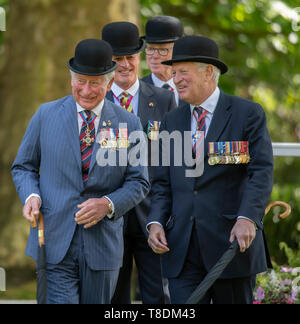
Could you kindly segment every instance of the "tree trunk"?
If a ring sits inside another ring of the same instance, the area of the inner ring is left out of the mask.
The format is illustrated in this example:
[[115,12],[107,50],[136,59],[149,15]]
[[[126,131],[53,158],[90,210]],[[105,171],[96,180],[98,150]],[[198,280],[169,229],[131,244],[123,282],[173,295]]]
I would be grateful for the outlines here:
[[112,21],[129,21],[138,24],[139,20],[138,0],[14,0],[9,2],[9,9],[7,13],[7,22],[4,45],[1,49],[0,66],[0,98],[1,102],[0,117],[0,202],[1,206],[0,215],[0,267],[23,266],[28,264],[28,258],[24,257],[24,250],[29,230],[29,226],[22,216],[22,207],[16,194],[10,174],[10,168],[30,119],[41,103],[59,98],[71,93],[70,76],[66,63],[74,54],[74,48],[79,41],[86,38],[101,38],[101,31],[103,26]]

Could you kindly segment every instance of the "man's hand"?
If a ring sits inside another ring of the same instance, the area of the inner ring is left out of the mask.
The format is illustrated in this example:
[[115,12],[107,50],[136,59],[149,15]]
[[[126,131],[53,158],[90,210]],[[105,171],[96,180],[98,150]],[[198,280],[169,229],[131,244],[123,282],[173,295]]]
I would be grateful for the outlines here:
[[41,202],[39,198],[33,196],[26,202],[23,208],[23,216],[32,224],[34,223],[36,218],[39,216],[40,210],[40,204]]
[[167,246],[167,241],[166,239],[164,230],[161,225],[157,224],[151,224],[150,227],[148,242],[149,245],[156,254],[163,254],[170,251],[168,247]]
[[231,232],[230,236],[230,240],[231,244],[233,242],[235,238],[237,239],[240,247],[240,252],[245,252],[250,246],[256,235],[256,231],[255,224],[251,221],[243,218],[239,218],[241,219],[238,219]]
[[100,221],[108,214],[109,214],[109,206],[110,202],[105,198],[92,198],[77,206],[80,210],[75,214],[75,220],[77,224],[82,225],[84,224],[84,228],[86,229],[91,227],[95,225]]

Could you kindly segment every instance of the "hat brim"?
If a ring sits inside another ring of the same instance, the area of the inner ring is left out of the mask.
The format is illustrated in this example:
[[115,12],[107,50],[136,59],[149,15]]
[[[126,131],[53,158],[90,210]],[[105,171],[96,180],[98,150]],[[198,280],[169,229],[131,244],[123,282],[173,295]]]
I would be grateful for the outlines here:
[[162,64],[171,66],[172,65],[175,63],[186,62],[197,62],[209,64],[213,65],[219,68],[221,72],[221,74],[225,74],[228,70],[228,68],[226,64],[219,60],[215,58],[203,56],[183,56],[181,57],[176,57],[171,60],[165,61],[162,62]]
[[113,55],[116,56],[120,56],[133,55],[141,52],[145,49],[146,45],[146,41],[141,36],[140,39],[140,43],[138,48],[113,48]]
[[145,38],[146,43],[157,44],[171,43],[175,43],[180,37],[169,38],[167,39],[150,38],[146,36],[143,36],[144,40]]
[[74,58],[71,58],[67,64],[70,70],[76,73],[84,75],[93,76],[99,76],[107,74],[114,71],[117,67],[118,65],[116,62],[112,61],[112,67],[105,69],[102,68],[98,69],[91,67],[79,65],[74,62]]

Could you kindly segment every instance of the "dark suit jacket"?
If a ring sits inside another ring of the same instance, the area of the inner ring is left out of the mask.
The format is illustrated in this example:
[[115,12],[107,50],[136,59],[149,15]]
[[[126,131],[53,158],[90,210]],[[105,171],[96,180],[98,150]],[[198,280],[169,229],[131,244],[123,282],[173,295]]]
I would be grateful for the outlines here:
[[[267,130],[265,114],[261,106],[248,100],[228,95],[221,91],[220,98],[205,140],[205,163],[203,176],[196,178],[185,178],[186,166],[173,167],[174,152],[171,148],[171,167],[156,167],[152,188],[151,210],[147,222],[158,221],[164,226],[170,251],[163,255],[163,273],[165,277],[174,278],[178,276],[182,269],[189,245],[192,229],[195,219],[197,225],[201,251],[207,271],[213,266],[229,246],[230,233],[238,216],[244,216],[249,218],[257,224],[258,229],[256,237],[251,246],[244,254],[240,253],[225,271],[222,278],[244,277],[267,270],[268,258],[267,248],[264,242],[263,223],[264,211],[272,190],[273,160],[271,141]],[[248,165],[221,165],[209,166],[208,161],[208,143],[220,141],[248,141],[251,159]],[[161,125],[161,130],[172,132],[176,130],[182,132],[191,130],[191,117],[190,106],[187,104],[166,115]]]
[[[141,79],[143,81],[154,86],[154,84],[151,74],[148,75]],[[179,100],[178,107],[183,106],[181,105],[186,104],[186,102],[180,99]]]
[[[140,120],[145,133],[147,133],[147,129],[148,121],[161,121],[166,113],[176,108],[176,103],[174,94],[168,90],[155,87],[140,80],[139,97],[138,112],[138,116]],[[147,217],[149,212],[150,202],[151,193],[150,192],[145,200],[135,208],[136,214],[142,228],[146,236],[148,236],[146,229]],[[114,103],[114,98],[111,90],[106,97]],[[153,168],[149,167],[149,174],[150,184],[153,177]],[[149,142],[149,152],[150,154],[150,140]],[[149,160],[151,158],[149,154]]]

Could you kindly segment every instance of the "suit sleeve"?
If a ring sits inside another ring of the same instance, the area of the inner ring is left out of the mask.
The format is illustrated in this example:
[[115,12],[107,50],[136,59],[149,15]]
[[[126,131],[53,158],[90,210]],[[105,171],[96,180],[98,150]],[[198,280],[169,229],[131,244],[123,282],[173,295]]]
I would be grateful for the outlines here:
[[251,160],[247,167],[247,178],[239,210],[239,215],[247,217],[255,222],[260,229],[264,226],[262,224],[264,215],[264,211],[269,200],[273,184],[273,153],[271,140],[267,129],[266,116],[261,106],[257,105],[256,109],[252,109],[248,115],[245,131],[246,138],[249,143],[249,152]]
[[[152,184],[151,193],[152,193],[151,200],[151,206],[149,215],[147,221],[148,224],[152,222],[159,222],[164,228],[171,214],[172,202],[172,198],[170,182],[169,166],[163,166],[162,162],[163,144],[160,139],[159,147],[160,161],[159,166],[153,167],[154,172],[154,176]],[[166,123],[166,116],[162,121],[160,129],[160,133],[167,130]]]
[[30,194],[34,193],[41,196],[39,186],[39,172],[41,152],[40,145],[40,126],[41,128],[40,108],[37,113],[33,117],[26,131],[24,136],[20,147],[15,160],[13,163],[11,170],[13,180],[18,194],[23,205],[25,204],[25,200]]
[[[114,218],[116,219],[122,216],[131,209],[138,205],[142,200],[146,197],[150,190],[150,185],[148,173],[147,162],[142,165],[140,164],[136,165],[131,163],[130,159],[126,171],[125,178],[122,187],[111,193],[106,196],[113,202],[114,208]],[[143,142],[144,136],[143,130],[140,121],[136,118],[136,123],[134,129],[131,131],[138,131],[142,139],[131,145],[130,149],[127,151],[134,152],[145,152],[146,154],[147,149],[146,142]]]

